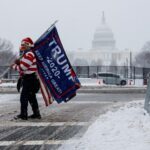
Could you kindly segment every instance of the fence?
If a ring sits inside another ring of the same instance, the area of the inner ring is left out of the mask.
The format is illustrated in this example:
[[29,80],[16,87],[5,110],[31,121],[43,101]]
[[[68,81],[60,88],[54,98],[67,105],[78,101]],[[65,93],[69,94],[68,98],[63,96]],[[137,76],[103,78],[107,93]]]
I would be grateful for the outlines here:
[[118,75],[119,75],[123,78],[127,79],[128,83],[128,84],[132,84],[137,85],[137,84],[142,85],[147,85],[147,81],[150,76],[150,68],[146,68],[131,66],[133,67],[127,66],[75,66],[73,67],[76,73],[79,78],[96,78],[98,73],[112,73]]
[[15,71],[8,66],[0,66],[0,79],[17,79],[19,75],[17,71]]
[[149,77],[150,75],[150,68],[145,68],[137,67],[131,66],[133,67],[125,66],[73,66],[73,67],[75,71],[78,76],[78,77],[87,78],[91,77],[95,72],[96,74],[100,72],[109,72],[120,75],[125,78],[132,79],[145,79]]
[[[144,68],[132,66],[133,67],[127,66],[73,66],[74,69],[76,73],[79,78],[87,78],[91,77],[95,74],[99,73],[100,72],[109,72],[120,75],[121,76],[128,79],[142,79],[144,80],[150,77],[150,68]],[[18,73],[15,71],[11,69],[7,69],[10,67],[6,66],[0,66],[0,77],[6,79],[14,79],[18,78]]]

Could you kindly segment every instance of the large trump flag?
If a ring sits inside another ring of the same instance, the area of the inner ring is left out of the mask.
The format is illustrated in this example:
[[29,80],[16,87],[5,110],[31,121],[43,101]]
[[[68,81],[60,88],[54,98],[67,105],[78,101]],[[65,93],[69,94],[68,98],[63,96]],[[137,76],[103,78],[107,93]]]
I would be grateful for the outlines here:
[[80,83],[68,59],[60,39],[57,30],[55,26],[53,26],[47,30],[35,43],[35,47],[34,47],[33,51],[35,54],[37,60],[38,74],[40,79],[41,87],[41,91],[46,104],[47,105],[51,104],[53,100],[52,99],[56,100],[59,103],[63,102],[62,101],[66,102],[76,95],[76,91],[80,88]]

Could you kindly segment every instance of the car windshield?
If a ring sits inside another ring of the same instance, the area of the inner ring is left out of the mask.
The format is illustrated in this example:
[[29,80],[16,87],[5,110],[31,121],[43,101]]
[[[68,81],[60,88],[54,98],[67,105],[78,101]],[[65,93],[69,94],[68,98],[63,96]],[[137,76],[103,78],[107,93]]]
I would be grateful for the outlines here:
[[98,76],[101,77],[111,77],[120,78],[120,76],[115,74],[107,73],[98,73]]

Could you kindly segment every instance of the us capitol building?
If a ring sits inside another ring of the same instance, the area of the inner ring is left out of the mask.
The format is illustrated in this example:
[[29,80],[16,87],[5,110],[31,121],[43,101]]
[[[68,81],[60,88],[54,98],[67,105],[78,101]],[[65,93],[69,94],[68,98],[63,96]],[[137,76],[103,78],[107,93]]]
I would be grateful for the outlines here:
[[118,50],[116,47],[116,43],[113,32],[112,31],[108,26],[106,22],[105,16],[103,11],[103,13],[101,21],[101,23],[97,29],[95,31],[92,43],[92,48],[89,50],[76,50],[75,52],[69,51],[67,53],[70,61],[73,66],[114,66],[129,66],[130,64],[131,58],[130,60],[131,54],[129,50]]

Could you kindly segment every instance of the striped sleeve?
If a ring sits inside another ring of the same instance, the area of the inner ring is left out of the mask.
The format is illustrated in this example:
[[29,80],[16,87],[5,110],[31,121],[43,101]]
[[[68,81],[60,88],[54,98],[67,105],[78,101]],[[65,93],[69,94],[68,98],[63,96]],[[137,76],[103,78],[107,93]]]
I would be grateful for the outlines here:
[[13,64],[12,68],[15,70],[20,71],[20,69],[19,65],[15,64]]
[[34,63],[35,57],[34,53],[32,52],[27,52],[22,58],[20,61],[20,66],[19,67],[21,71],[29,70],[27,69]]

